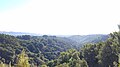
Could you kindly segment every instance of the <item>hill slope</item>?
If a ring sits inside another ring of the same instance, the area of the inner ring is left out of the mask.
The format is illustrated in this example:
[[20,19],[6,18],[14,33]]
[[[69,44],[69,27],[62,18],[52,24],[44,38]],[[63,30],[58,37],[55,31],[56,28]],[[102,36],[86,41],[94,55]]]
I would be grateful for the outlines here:
[[0,58],[1,56],[0,61],[1,60],[4,61],[3,58],[5,59],[5,64],[6,63],[9,63],[11,61],[13,65],[15,63],[15,59],[18,54],[24,49],[26,50],[29,57],[34,59],[31,60],[31,63],[35,63],[40,64],[47,62],[49,60],[57,58],[57,56],[61,53],[59,52],[66,51],[68,49],[75,48],[76,50],[76,46],[73,44],[76,44],[72,41],[71,41],[68,39],[60,37],[52,36],[46,36],[48,35],[40,36],[32,36],[28,35],[16,36],[16,37],[14,36],[2,34],[0,34]]
[[[19,53],[24,49],[25,49],[26,53],[30,59],[30,63],[33,63],[39,65],[39,64],[43,64],[49,61],[49,60],[53,60],[59,57],[61,51],[62,52],[63,52],[69,49],[75,49],[79,48],[81,44],[78,44],[77,41],[75,41],[69,38],[65,37],[48,36],[47,35],[39,36],[21,35],[23,36],[15,36],[3,34],[0,34],[0,59],[1,61],[7,63],[7,65],[10,61],[13,64],[17,63],[16,62],[16,58]],[[95,39],[91,36],[86,36],[84,38],[83,36],[83,41],[88,39],[88,41],[83,42],[82,45],[85,43],[91,42],[92,43],[97,39]],[[90,38],[94,40],[90,41],[89,42],[89,38],[92,37]],[[97,40],[98,42],[101,40]],[[81,37],[80,40],[82,39]],[[79,41],[79,38],[78,39]],[[101,39],[102,41],[102,38]]]
[[79,45],[79,46],[84,44],[91,43],[95,43],[102,42],[108,39],[109,37],[109,35],[95,34],[97,35],[81,35],[83,36],[79,35],[75,35],[68,37],[70,39],[78,43]]

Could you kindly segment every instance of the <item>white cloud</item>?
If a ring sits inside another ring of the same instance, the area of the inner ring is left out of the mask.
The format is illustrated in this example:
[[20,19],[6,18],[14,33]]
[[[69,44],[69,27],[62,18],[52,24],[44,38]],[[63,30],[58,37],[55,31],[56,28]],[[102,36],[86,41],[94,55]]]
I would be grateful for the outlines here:
[[11,31],[18,31],[29,32],[45,34],[59,34],[57,35],[64,34],[101,34],[113,32],[118,30],[117,28],[117,24],[119,24],[120,19],[120,9],[119,11],[120,1],[118,0],[114,1],[110,0],[102,0],[98,1],[94,0],[31,0],[31,1],[25,4],[18,8],[9,10],[4,12],[1,12],[0,15],[1,20],[0,21],[0,30]]

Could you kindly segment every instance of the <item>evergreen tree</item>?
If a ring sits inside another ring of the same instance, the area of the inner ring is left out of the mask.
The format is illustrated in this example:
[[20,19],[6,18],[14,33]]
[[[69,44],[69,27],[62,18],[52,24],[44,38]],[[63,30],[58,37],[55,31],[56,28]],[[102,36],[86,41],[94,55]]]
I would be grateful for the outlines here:
[[21,52],[22,53],[18,55],[18,58],[17,67],[30,67],[30,65],[28,61],[28,56],[27,58],[24,50]]

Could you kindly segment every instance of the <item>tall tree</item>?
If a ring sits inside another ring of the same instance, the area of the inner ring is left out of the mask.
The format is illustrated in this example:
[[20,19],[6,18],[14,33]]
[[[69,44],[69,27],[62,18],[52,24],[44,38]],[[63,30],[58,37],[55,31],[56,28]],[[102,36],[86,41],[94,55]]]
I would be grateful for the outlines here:
[[30,67],[30,65],[28,61],[28,57],[26,55],[24,50],[21,52],[22,53],[18,55],[18,58],[17,67]]

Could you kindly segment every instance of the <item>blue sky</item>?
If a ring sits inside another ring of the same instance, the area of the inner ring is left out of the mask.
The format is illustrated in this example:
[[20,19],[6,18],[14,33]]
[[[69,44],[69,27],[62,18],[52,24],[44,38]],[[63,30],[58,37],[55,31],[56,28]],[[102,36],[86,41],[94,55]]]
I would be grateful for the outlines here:
[[23,5],[23,3],[24,3],[28,0],[0,0],[0,10],[2,11],[10,9],[14,8],[13,9],[16,7]]
[[118,30],[117,24],[120,24],[120,11],[119,7],[120,5],[120,1],[118,0],[112,1],[114,0],[0,0],[0,31],[8,31],[23,32],[38,33],[42,34],[61,35],[78,35],[97,34],[108,34],[115,31],[119,31]]

